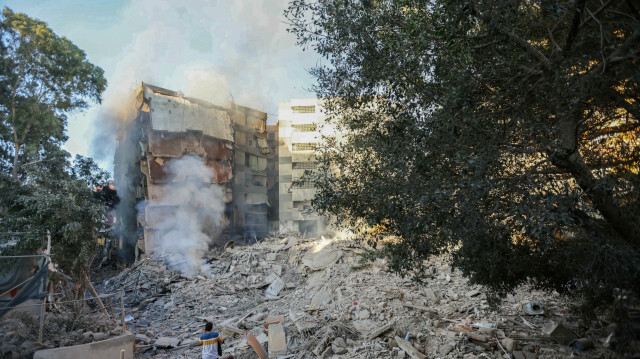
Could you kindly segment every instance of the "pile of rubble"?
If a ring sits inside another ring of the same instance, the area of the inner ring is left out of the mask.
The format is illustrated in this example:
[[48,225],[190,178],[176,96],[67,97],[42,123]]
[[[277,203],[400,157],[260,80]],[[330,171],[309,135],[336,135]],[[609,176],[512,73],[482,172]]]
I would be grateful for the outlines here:
[[613,355],[607,346],[612,339],[614,327],[603,322],[589,332],[580,332],[566,311],[568,303],[558,294],[528,291],[509,297],[498,311],[490,311],[482,287],[470,286],[458,270],[451,270],[446,258],[434,258],[429,265],[429,277],[419,284],[389,273],[383,260],[364,265],[359,262],[363,249],[351,241],[337,239],[267,238],[251,246],[228,247],[205,258],[203,274],[187,278],[169,269],[161,261],[146,259],[95,288],[104,293],[125,290],[126,321],[129,330],[135,334],[138,357],[151,356],[159,358],[198,357],[201,348],[195,346],[206,321],[211,321],[224,338],[224,355],[234,353],[236,358],[306,358],[319,357],[370,358],[374,357],[421,358],[523,358],[608,357]]

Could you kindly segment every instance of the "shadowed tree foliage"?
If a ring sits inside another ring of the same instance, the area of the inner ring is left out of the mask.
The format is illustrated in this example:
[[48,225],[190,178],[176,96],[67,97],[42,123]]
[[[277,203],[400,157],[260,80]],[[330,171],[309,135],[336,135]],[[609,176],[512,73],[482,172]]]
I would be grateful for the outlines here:
[[285,14],[300,45],[324,56],[327,62],[313,69],[329,122],[343,132],[341,139],[328,139],[319,156],[320,170],[306,177],[320,189],[313,203],[320,211],[335,216],[340,224],[362,228],[360,235],[378,248],[376,254],[389,257],[392,270],[419,275],[429,255],[451,252],[454,264],[475,282],[489,286],[495,295],[504,295],[524,283],[573,295],[595,314],[594,305],[613,303],[611,314],[624,316],[623,292],[628,301],[635,301],[640,293],[640,178],[638,172],[640,164],[640,4],[632,1],[525,1],[293,0]]

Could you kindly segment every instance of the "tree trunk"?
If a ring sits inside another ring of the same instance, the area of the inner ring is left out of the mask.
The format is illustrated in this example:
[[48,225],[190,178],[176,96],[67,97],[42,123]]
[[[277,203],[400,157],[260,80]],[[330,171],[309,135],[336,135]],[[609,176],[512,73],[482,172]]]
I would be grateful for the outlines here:
[[13,179],[17,180],[18,178],[18,162],[20,147],[21,147],[18,143],[14,143],[14,151],[13,166],[12,175]]
[[571,119],[566,118],[560,120],[559,125],[561,132],[561,139],[563,147],[560,152],[552,155],[552,163],[556,166],[570,173],[584,192],[592,202],[594,206],[611,226],[614,230],[620,234],[627,243],[640,250],[640,223],[639,218],[635,217],[632,211],[623,211],[610,192],[599,183],[585,162],[577,147],[576,133],[574,123]]

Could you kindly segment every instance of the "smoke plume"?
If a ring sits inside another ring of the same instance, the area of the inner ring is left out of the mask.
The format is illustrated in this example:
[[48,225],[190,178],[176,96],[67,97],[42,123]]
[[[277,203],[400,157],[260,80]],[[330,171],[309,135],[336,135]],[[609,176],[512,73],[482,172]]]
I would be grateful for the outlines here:
[[213,170],[205,165],[201,158],[193,156],[186,156],[171,162],[167,165],[169,173],[176,176],[173,182],[168,185],[163,200],[145,202],[146,208],[157,207],[168,207],[171,215],[163,216],[160,222],[156,224],[159,234],[156,238],[156,243],[154,253],[159,256],[167,256],[167,263],[175,269],[188,276],[194,275],[207,268],[202,268],[202,262],[203,256],[212,240],[221,232],[223,225],[225,198],[222,187],[218,185],[209,183],[215,175]]

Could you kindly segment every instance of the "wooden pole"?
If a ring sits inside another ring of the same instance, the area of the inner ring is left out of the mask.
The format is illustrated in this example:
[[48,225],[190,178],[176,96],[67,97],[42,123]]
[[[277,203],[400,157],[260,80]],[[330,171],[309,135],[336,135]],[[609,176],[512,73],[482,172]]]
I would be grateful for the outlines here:
[[44,319],[46,300],[47,300],[46,295],[43,299],[42,305],[40,313],[39,333],[38,338],[38,343],[42,343],[43,341],[43,331]]
[[88,277],[87,273],[83,270],[84,277],[90,291],[99,304],[99,305],[109,320],[112,319],[103,303],[99,297],[98,294],[95,289],[92,285]]
[[125,319],[124,300],[124,290],[122,290],[121,293],[121,317],[123,329],[125,332],[127,329]]
[[[43,334],[44,320],[45,308],[47,300],[47,296],[43,297],[43,301],[40,313],[40,318],[39,329],[38,342],[41,343],[43,342]],[[46,250],[47,262],[44,264],[48,267],[50,261],[51,245],[51,235],[49,230],[47,228],[47,248]],[[47,290],[50,286],[46,286]]]

